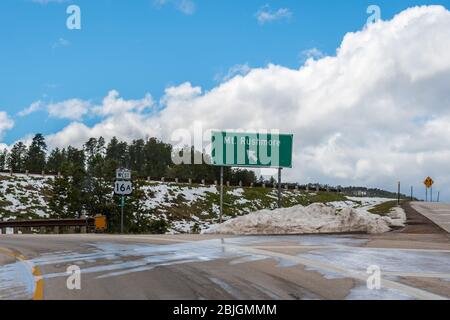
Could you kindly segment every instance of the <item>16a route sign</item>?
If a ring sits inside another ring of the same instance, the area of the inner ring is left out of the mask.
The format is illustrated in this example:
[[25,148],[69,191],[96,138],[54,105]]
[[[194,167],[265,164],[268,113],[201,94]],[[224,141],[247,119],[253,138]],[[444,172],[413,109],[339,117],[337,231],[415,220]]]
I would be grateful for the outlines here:
[[116,181],[114,190],[115,194],[125,196],[123,195],[128,195],[132,194],[133,190],[132,182],[130,181]]
[[218,132],[214,131],[212,134],[212,163],[217,166],[249,167],[282,168],[292,168],[293,140],[293,135],[281,134],[223,132]]

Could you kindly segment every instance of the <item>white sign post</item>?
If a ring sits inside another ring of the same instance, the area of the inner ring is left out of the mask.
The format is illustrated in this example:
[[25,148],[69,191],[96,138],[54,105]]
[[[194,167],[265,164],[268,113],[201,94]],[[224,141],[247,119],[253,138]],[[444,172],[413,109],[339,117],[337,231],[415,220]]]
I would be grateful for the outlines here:
[[126,169],[117,169],[116,172],[116,177],[117,181],[115,182],[114,193],[121,196],[121,232],[123,235],[124,227],[124,212],[125,200],[125,196],[130,195],[132,194],[133,190],[133,186],[131,181],[131,171]]

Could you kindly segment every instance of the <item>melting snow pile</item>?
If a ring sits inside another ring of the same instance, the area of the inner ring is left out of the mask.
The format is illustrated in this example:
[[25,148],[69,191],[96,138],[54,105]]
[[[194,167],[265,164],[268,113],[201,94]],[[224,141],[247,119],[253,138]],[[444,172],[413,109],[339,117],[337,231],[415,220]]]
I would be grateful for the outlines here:
[[279,234],[302,234],[335,233],[362,232],[371,234],[382,233],[390,231],[392,227],[402,226],[406,218],[400,211],[395,211],[388,217],[383,217],[361,210],[350,208],[345,208],[340,211],[322,204],[313,204],[307,207],[299,205],[291,208],[273,210],[263,210],[230,220],[220,225],[215,225],[204,233],[212,233],[242,235]]

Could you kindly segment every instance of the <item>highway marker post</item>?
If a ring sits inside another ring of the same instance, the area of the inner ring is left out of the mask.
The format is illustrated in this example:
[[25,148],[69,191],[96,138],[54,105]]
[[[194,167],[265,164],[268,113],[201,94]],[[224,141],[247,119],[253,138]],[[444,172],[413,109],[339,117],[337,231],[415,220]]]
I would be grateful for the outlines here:
[[221,166],[220,179],[220,219],[219,219],[221,224],[223,221],[223,190],[224,172],[224,168],[225,167]]
[[282,172],[282,168],[278,168],[278,208],[280,209],[282,206],[282,188],[281,184],[282,184],[281,180]]
[[124,232],[124,214],[125,200],[125,196],[132,194],[133,190],[133,185],[131,181],[131,170],[121,168],[116,170],[116,178],[114,191],[116,195],[121,195],[121,225],[120,229],[122,235]]
[[121,198],[121,234],[123,234],[124,226],[124,214],[125,200],[125,196],[122,195]]
[[220,198],[220,222],[222,222],[223,216],[223,167],[267,168],[273,168],[278,169],[278,206],[280,209],[282,205],[281,174],[283,168],[292,168],[293,142],[293,134],[265,133],[247,133],[219,131],[212,131],[212,165],[221,167]]

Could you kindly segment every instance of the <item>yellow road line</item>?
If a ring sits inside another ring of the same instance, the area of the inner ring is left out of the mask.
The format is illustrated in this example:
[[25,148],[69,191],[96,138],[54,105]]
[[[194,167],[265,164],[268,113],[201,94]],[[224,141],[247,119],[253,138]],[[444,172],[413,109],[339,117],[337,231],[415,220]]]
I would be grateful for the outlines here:
[[35,278],[36,279],[35,284],[35,291],[33,296],[33,300],[40,301],[40,300],[44,300],[44,280],[42,276],[42,274],[39,268],[40,267],[35,266],[34,268],[33,266],[33,275]]
[[44,298],[44,281],[42,277],[42,274],[39,267],[37,266],[32,266],[28,260],[22,255],[14,252],[8,249],[2,248],[0,248],[0,253],[4,254],[17,260],[28,265],[32,271],[33,272],[31,272],[35,280],[35,290],[33,296],[33,300],[43,300]]

